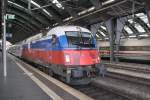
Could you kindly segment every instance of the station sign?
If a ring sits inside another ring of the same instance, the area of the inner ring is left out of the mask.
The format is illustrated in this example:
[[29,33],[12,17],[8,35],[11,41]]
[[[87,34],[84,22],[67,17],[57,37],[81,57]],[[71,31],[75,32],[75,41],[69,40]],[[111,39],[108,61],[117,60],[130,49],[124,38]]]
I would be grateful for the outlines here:
[[6,14],[6,19],[15,19],[15,15],[13,14]]

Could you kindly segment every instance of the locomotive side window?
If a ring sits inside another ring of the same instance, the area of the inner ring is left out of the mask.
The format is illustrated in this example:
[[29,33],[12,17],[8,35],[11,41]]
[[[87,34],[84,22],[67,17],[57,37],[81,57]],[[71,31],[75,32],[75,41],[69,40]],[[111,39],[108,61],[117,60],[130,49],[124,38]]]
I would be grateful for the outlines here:
[[52,45],[55,45],[57,41],[57,36],[54,34],[52,34]]
[[53,34],[52,34],[51,41],[51,46],[55,48],[60,46],[59,41],[57,35]]
[[76,47],[78,43],[79,45],[80,42],[80,38],[78,38],[79,36],[78,32],[66,32],[66,34],[68,41],[69,47]]
[[94,42],[93,38],[94,39],[92,35],[90,34],[92,33],[84,32],[72,31],[68,31],[67,33],[66,31],[66,36],[68,41],[69,47],[95,47],[93,40]]

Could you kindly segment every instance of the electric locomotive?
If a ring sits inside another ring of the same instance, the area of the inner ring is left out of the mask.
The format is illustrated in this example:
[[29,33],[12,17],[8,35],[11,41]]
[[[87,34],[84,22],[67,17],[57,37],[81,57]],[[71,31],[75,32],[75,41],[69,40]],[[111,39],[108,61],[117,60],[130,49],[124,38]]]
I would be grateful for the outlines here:
[[100,60],[96,43],[96,39],[88,29],[82,27],[76,26],[59,26],[52,29],[46,33],[41,33],[37,35],[31,37],[23,41],[22,48],[22,56],[23,58],[33,62],[41,65],[49,69],[49,74],[53,76],[53,75],[57,75],[61,80],[70,84],[75,84],[73,85],[82,84],[86,84],[90,83],[91,79],[94,77],[98,76],[100,71]]

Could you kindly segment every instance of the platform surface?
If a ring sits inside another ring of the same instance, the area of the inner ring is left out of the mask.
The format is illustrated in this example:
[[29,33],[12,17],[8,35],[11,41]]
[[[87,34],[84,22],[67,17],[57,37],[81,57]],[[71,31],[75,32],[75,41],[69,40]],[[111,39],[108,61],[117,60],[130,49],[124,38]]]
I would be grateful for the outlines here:
[[7,55],[7,68],[8,74],[6,78],[4,78],[3,73],[2,58],[2,54],[0,51],[0,100],[53,100],[43,92],[26,74],[25,76],[24,72],[10,59]]
[[63,83],[59,81],[40,71],[32,66],[13,56],[9,54],[7,54],[7,77],[4,78],[3,73],[2,58],[2,54],[0,51],[0,100],[80,100],[78,99],[87,100],[93,100],[93,99],[82,93]]

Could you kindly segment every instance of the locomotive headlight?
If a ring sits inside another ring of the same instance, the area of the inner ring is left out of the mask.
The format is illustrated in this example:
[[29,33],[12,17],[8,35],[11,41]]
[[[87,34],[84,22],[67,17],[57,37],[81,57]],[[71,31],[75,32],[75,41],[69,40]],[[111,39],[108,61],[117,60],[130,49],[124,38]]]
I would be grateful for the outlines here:
[[66,54],[65,57],[65,59],[66,63],[70,63],[70,55]]
[[100,61],[100,57],[98,56],[97,60]]

